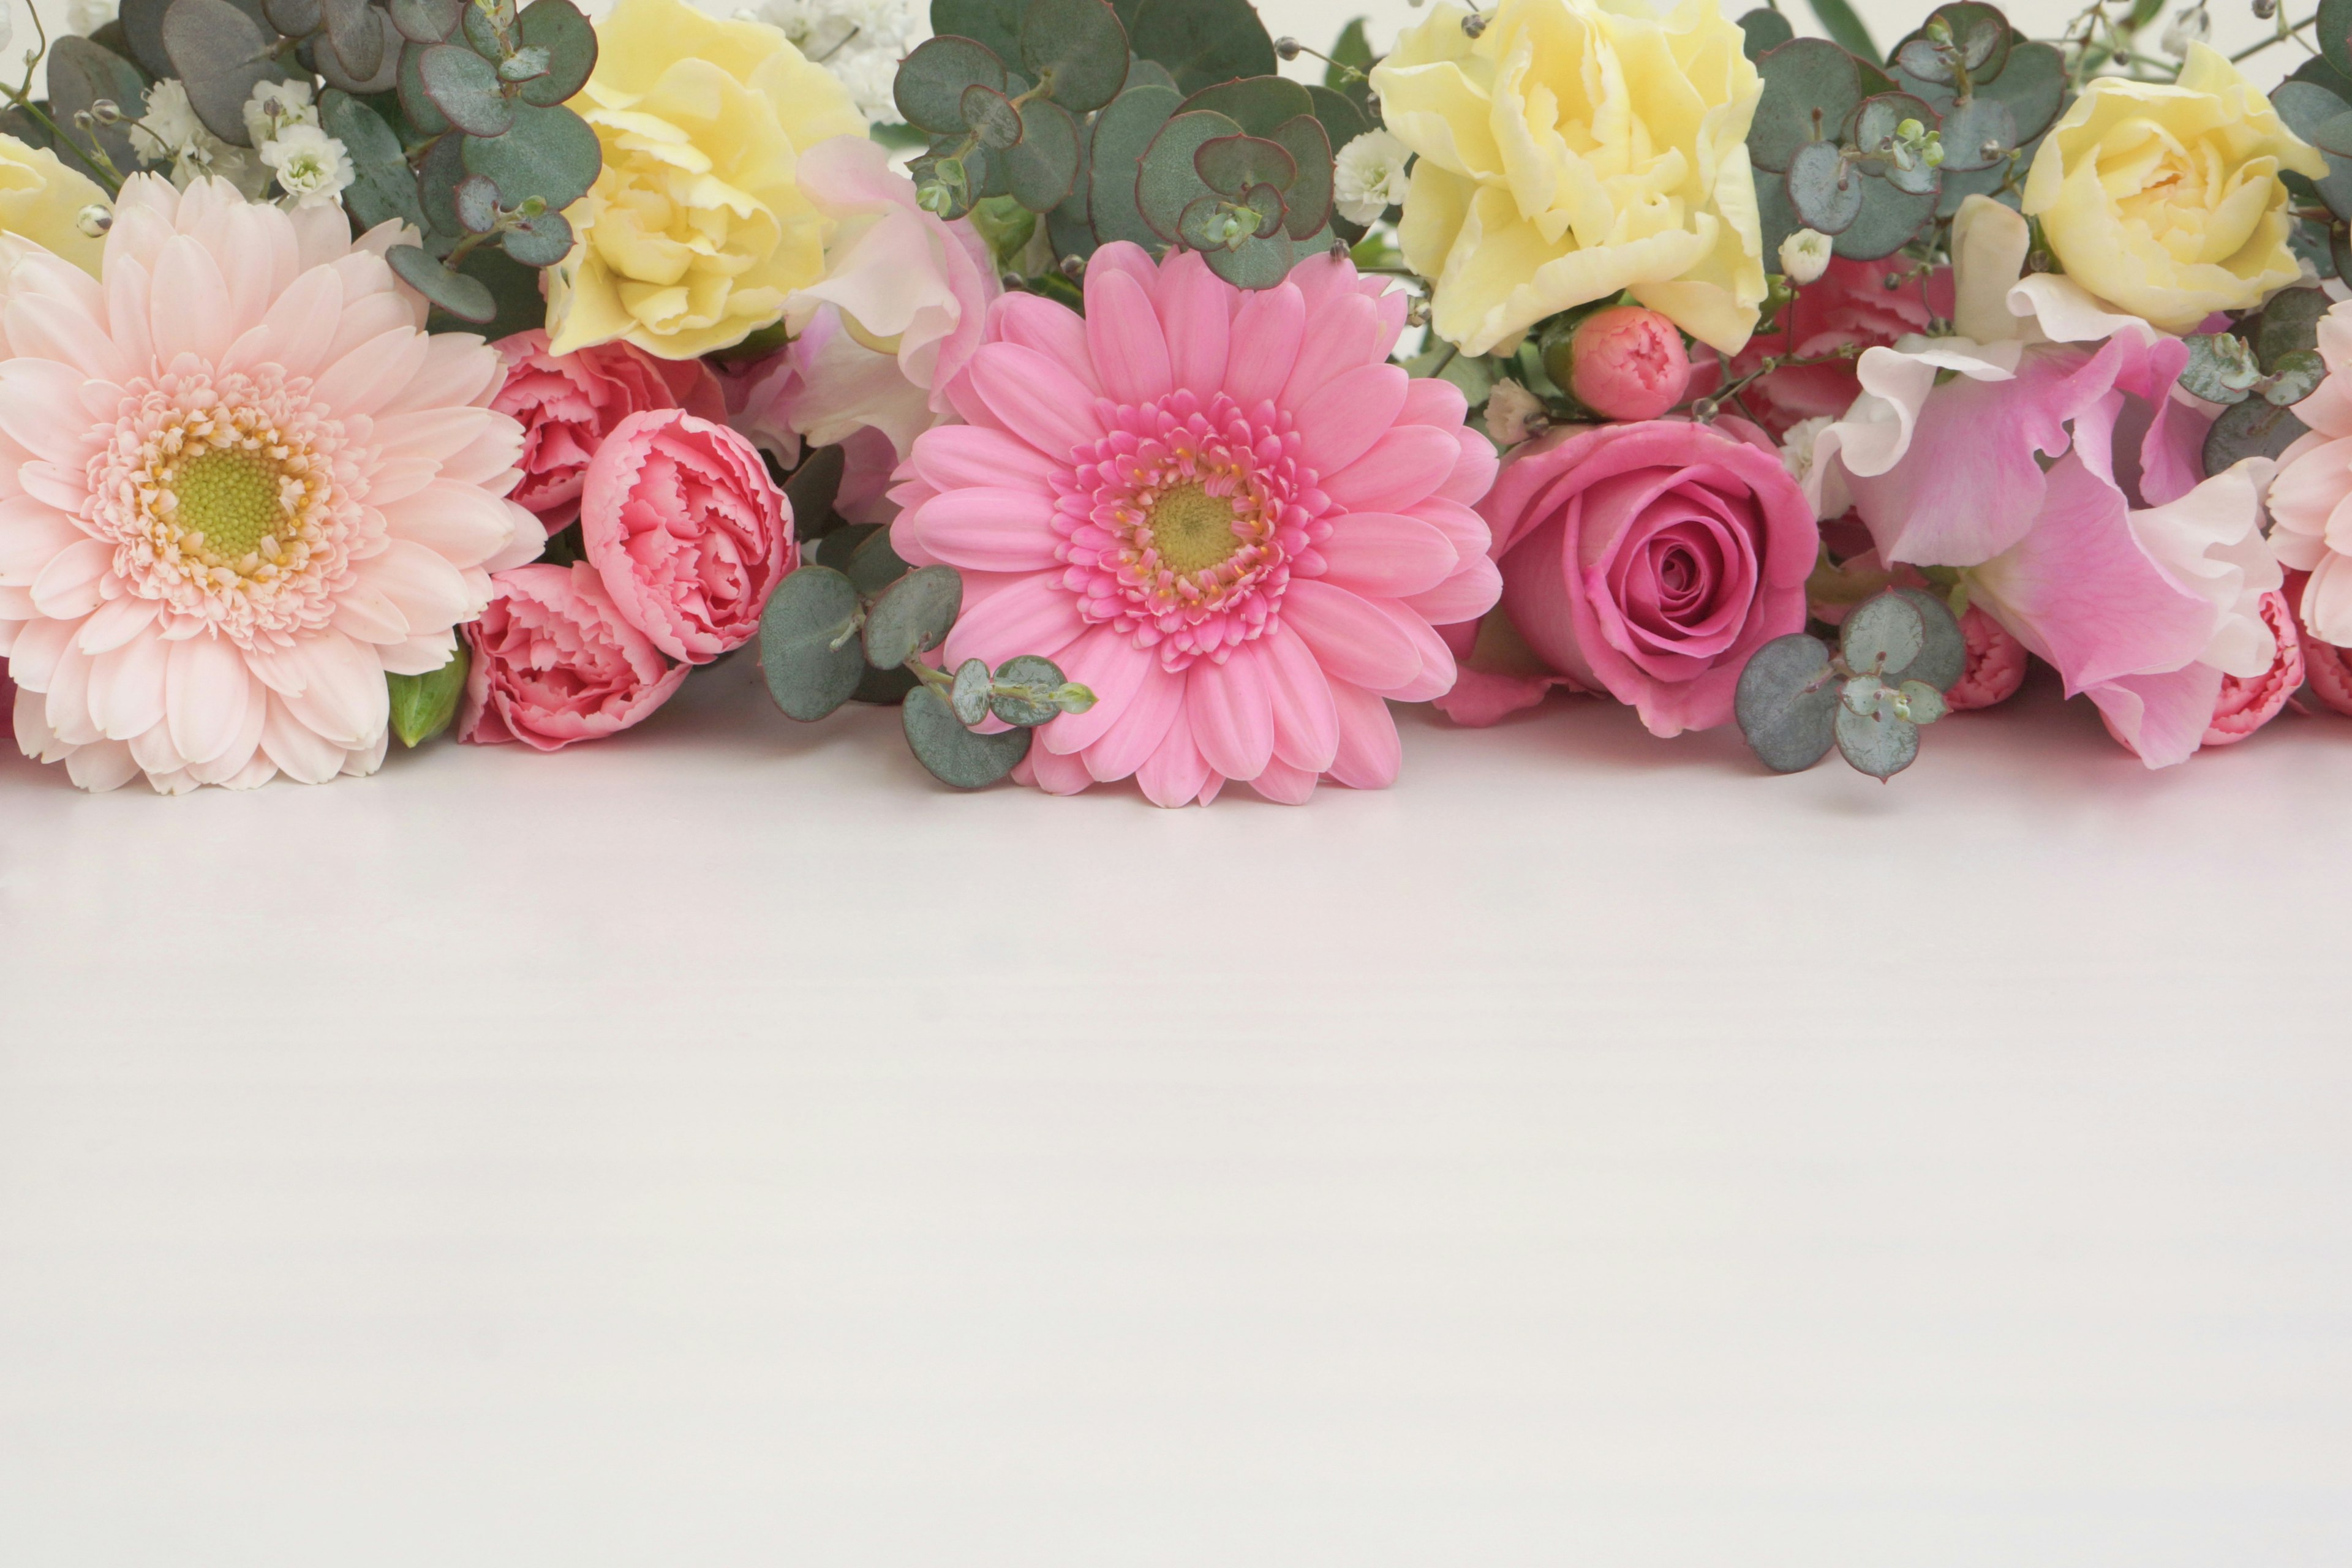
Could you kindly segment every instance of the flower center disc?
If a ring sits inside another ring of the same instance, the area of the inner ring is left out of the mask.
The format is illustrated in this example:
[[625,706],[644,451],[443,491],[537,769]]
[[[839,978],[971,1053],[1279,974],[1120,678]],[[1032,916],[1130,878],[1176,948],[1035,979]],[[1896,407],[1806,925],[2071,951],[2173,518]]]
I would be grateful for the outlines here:
[[202,550],[222,563],[234,563],[251,553],[262,540],[276,533],[282,515],[277,466],[258,453],[236,449],[215,449],[204,452],[183,464],[172,488],[177,501],[177,518],[185,534],[202,533]]
[[1150,510],[1148,520],[1151,546],[1167,570],[1184,576],[1223,563],[1241,549],[1242,542],[1234,531],[1235,510],[1231,501],[1207,494],[1200,481],[1185,481],[1165,490]]

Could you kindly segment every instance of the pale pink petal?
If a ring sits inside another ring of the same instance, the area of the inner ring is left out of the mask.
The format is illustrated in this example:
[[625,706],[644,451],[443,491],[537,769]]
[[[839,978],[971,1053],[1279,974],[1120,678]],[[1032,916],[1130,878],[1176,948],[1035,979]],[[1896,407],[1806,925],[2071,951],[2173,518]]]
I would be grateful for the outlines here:
[[1456,660],[1444,637],[1408,606],[1393,599],[1374,599],[1368,601],[1383,613],[1418,649],[1422,665],[1416,676],[1399,687],[1386,689],[1384,694],[1398,700],[1412,702],[1431,700],[1450,689],[1456,678]]
[[2089,693],[2119,737],[2150,769],[2172,765],[2187,760],[2200,745],[2221,692],[2223,675],[2218,668],[2200,662],[2168,673],[2126,677],[2090,687]]
[[970,376],[980,395],[1005,426],[1045,454],[1058,458],[1101,437],[1103,429],[1094,412],[1094,398],[1080,383],[1046,356],[1014,343],[984,344],[970,363]]
[[335,410],[340,419],[373,415],[423,367],[428,348],[427,336],[404,327],[377,335],[342,355],[318,374],[312,395]]
[[1305,326],[1305,304],[1295,285],[1286,282],[1271,289],[1249,292],[1233,321],[1223,389],[1246,412],[1253,412],[1260,403],[1278,397],[1297,360]]
[[20,688],[45,692],[50,685],[56,667],[83,624],[79,620],[58,620],[46,617],[23,625],[9,650],[9,674]]
[[49,675],[44,711],[48,724],[60,741],[75,745],[93,743],[105,738],[88,709],[88,682],[94,661],[69,642],[57,656]]
[[1136,405],[1167,395],[1172,386],[1169,348],[1149,295],[1148,286],[1126,271],[1095,266],[1087,270],[1085,324],[1091,358],[1100,378],[1105,395],[1116,401]]
[[1454,432],[1425,426],[1403,425],[1389,429],[1370,450],[1348,468],[1322,478],[1321,487],[1336,504],[1344,508],[1400,511],[1436,492],[1454,473],[1463,449]]
[[231,363],[238,368],[275,362],[289,374],[313,375],[325,363],[343,310],[344,290],[341,279],[331,268],[317,268],[303,273],[274,300],[259,326],[241,337],[232,350]]
[[105,601],[82,623],[76,640],[84,652],[97,656],[131,641],[152,624],[162,608],[160,601],[136,596],[124,596]]
[[1136,773],[1137,783],[1150,801],[1160,806],[1172,808],[1191,804],[1215,776],[1193,741],[1185,707],[1180,705],[1160,745]]
[[1034,742],[1020,767],[1028,776],[1020,782],[1028,783],[1048,794],[1066,796],[1082,793],[1096,781],[1079,756],[1060,754]]
[[924,549],[940,561],[950,565],[993,572],[1047,570],[1057,565],[1055,551],[1063,540],[1051,524],[1055,511],[1052,499],[1037,491],[986,487],[950,489],[903,517],[896,527],[911,530]]
[[103,793],[122,786],[139,773],[126,744],[116,741],[78,745],[64,759],[70,780],[79,788],[93,793]]
[[[89,375],[119,384],[142,369],[122,353],[106,328],[104,297],[79,268],[66,268],[90,286],[91,295],[87,303],[19,290],[9,298],[5,312],[6,343],[11,354],[86,368]],[[47,258],[33,257],[21,265]]]
[[[1108,783],[1129,776],[1147,762],[1161,743],[1183,704],[1186,677],[1165,670],[1155,661],[1147,660],[1143,678],[1098,739],[1083,748],[1086,767],[1095,779]],[[1071,715],[1052,721],[1057,725],[1073,721]]]
[[1084,320],[1065,305],[1032,294],[1007,293],[992,307],[992,319],[1001,340],[1029,348],[1050,358],[1087,389],[1089,400],[1102,389],[1088,347],[1087,331]]
[[171,644],[165,687],[169,728],[173,747],[189,763],[204,763],[223,755],[245,728],[248,699],[256,694],[240,651],[224,638],[204,634]]
[[286,776],[304,784],[323,784],[336,777],[341,769],[346,751],[294,717],[283,698],[270,693],[260,743],[264,752]]
[[1350,294],[1335,300],[1306,317],[1298,355],[1282,389],[1281,401],[1285,406],[1297,408],[1342,372],[1383,359],[1375,350],[1381,331],[1378,310],[1360,295]]
[[[442,553],[404,539],[388,540],[383,552],[360,564],[360,577],[367,585],[383,594],[396,607],[404,626],[401,637],[437,633],[481,613],[487,595],[477,592]],[[400,638],[370,638],[376,641],[394,641]]]
[[368,747],[382,733],[388,720],[388,694],[380,660],[362,645],[331,628],[299,644],[286,658],[299,668],[302,686],[294,693],[256,661],[255,671],[286,700],[289,711],[298,720],[348,751]]
[[[226,746],[213,759],[191,763],[187,771],[194,783],[228,785],[241,781],[257,754],[264,730],[269,694],[266,689],[247,672],[244,677],[247,692],[243,721]],[[268,773],[243,784],[245,788],[265,780]]]
[[32,498],[18,496],[0,502],[0,584],[29,588],[57,556],[68,549],[89,541],[89,535],[66,514]]
[[1434,588],[1455,571],[1461,560],[1454,545],[1434,526],[1414,518],[1383,511],[1346,512],[1333,519],[1331,534],[1320,548],[1328,564],[1323,580],[1367,595],[1394,598]]
[[1387,434],[1402,408],[1411,379],[1402,368],[1383,363],[1358,365],[1337,375],[1294,410],[1294,420],[1302,438],[1301,458],[1322,474],[1335,473],[1354,462]]
[[509,504],[473,487],[436,481],[415,493],[380,509],[390,534],[424,546],[461,565],[478,564],[492,556],[510,540],[518,520]]
[[1319,581],[1300,579],[1290,584],[1284,601],[1284,620],[1305,639],[1335,685],[1344,682],[1384,691],[1402,689],[1420,676],[1422,655],[1393,618],[1357,594]]
[[1491,559],[1482,554],[1465,557],[1459,569],[1434,587],[1421,593],[1401,596],[1412,611],[1434,626],[1443,626],[1476,620],[1490,611],[1499,600],[1503,585],[1499,570]]
[[101,601],[100,584],[112,571],[116,547],[106,542],[84,537],[77,540],[53,556],[30,584],[34,601],[45,616],[54,618],[77,620],[93,611]]
[[148,325],[158,363],[168,366],[177,354],[193,353],[207,363],[218,363],[236,336],[228,286],[218,263],[198,240],[183,233],[165,242],[154,263]]
[[1272,693],[1254,644],[1244,644],[1223,665],[1202,659],[1190,668],[1185,705],[1193,738],[1210,766],[1226,778],[1246,780],[1263,771],[1273,753],[1275,735]]
[[86,411],[79,394],[89,377],[79,368],[51,360],[18,358],[0,362],[0,429],[33,457],[68,469],[79,470],[102,443],[105,434]]
[[1339,718],[1329,682],[1307,643],[1286,624],[1274,628],[1255,645],[1271,698],[1275,757],[1313,775],[1330,767],[1339,745]]
[[1303,805],[1309,802],[1318,784],[1318,772],[1293,766],[1276,757],[1246,783],[1263,798],[1278,805]]
[[1333,682],[1332,692],[1339,721],[1339,746],[1328,773],[1336,782],[1356,789],[1382,789],[1393,784],[1401,764],[1401,742],[1386,700],[1357,686]]
[[151,632],[96,655],[91,665],[87,699],[94,723],[110,739],[128,741],[161,722],[166,715],[166,675],[173,645]]

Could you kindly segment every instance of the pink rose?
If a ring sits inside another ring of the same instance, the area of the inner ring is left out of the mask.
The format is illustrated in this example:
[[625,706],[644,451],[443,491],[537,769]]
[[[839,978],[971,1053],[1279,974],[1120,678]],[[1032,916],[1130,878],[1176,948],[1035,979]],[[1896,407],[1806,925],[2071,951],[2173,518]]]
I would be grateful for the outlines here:
[[[1950,317],[1954,308],[1950,268],[1945,268],[1925,278],[1915,277],[1899,257],[1869,262],[1833,258],[1819,279],[1801,288],[1770,332],[1759,332],[1729,365],[1734,379],[1756,372],[1769,356],[1814,358],[1843,349],[1890,345],[1906,334],[1926,332],[1934,316]],[[1853,361],[1841,361],[1815,365],[1788,366],[1749,384],[1740,394],[1740,404],[1777,441],[1805,418],[1843,416],[1861,392]],[[1695,377],[1691,392],[1704,395],[1724,380],[1711,364]]]
[[1629,421],[1656,419],[1682,403],[1691,378],[1691,367],[1679,329],[1659,312],[1634,306],[1616,306],[1597,311],[1579,325],[1570,340],[1571,368],[1570,390],[1582,405],[1609,419]]
[[669,657],[703,664],[755,637],[769,595],[799,560],[788,504],[752,443],[728,426],[676,409],[633,414],[612,431],[588,468],[581,517],[583,551],[623,615]]
[[2273,591],[2262,595],[2260,615],[2275,637],[2277,651],[2271,668],[2253,679],[2225,675],[2211,721],[2202,739],[2205,746],[2227,744],[2243,739],[2279,714],[2305,682],[2305,664],[2294,614],[2284,593]]
[[613,427],[631,414],[659,408],[682,408],[707,419],[724,420],[725,406],[717,380],[702,362],[661,360],[626,342],[615,342],[562,355],[550,354],[546,331],[535,329],[506,338],[495,345],[508,362],[506,380],[490,405],[523,425],[522,476],[510,498],[540,516],[551,531],[566,526],[577,516],[586,468]]
[[1712,426],[1678,421],[1566,428],[1514,452],[1479,510],[1488,520],[1504,585],[1500,612],[1548,674],[1496,673],[1474,681],[1475,658],[1442,708],[1466,724],[1492,721],[1503,680],[1531,702],[1559,679],[1633,705],[1653,732],[1664,737],[1727,721],[1740,669],[1759,646],[1806,625],[1805,583],[1817,559],[1820,534],[1811,509],[1759,431],[1740,420]]
[[495,595],[482,616],[464,628],[471,658],[457,737],[473,744],[517,741],[540,751],[553,751],[575,742],[604,738],[638,722],[662,705],[686,679],[688,666],[668,666],[646,637],[622,616],[595,572],[583,562],[567,567],[534,563],[494,575]]

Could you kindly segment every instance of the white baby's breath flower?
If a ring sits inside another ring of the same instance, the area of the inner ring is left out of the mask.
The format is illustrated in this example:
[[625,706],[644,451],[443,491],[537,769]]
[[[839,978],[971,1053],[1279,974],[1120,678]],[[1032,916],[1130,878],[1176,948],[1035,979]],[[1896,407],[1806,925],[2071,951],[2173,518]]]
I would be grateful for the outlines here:
[[1833,242],[1832,237],[1809,228],[1800,228],[1784,239],[1780,248],[1779,258],[1782,273],[1790,283],[1801,287],[1817,280],[1825,270],[1832,257]]
[[313,86],[306,80],[257,82],[242,111],[250,141],[257,147],[281,134],[289,126],[319,126],[320,119],[313,103]]
[[2210,42],[2212,31],[2211,21],[2203,0],[2194,5],[2176,13],[2161,36],[2160,46],[2165,54],[2176,59],[2185,59],[2190,44]]
[[[77,36],[88,37],[118,18],[119,0],[67,0],[64,16],[65,31]],[[7,40],[5,22],[0,22],[0,47],[5,47]]]
[[1387,130],[1376,130],[1353,138],[1337,154],[1334,170],[1334,198],[1340,217],[1360,226],[1375,222],[1389,206],[1402,202],[1409,184],[1406,169],[1411,149]]
[[304,207],[340,204],[341,192],[352,184],[353,173],[344,144],[314,125],[292,125],[259,148],[259,158],[271,171],[293,205]]
[[1803,489],[1814,467],[1816,444],[1822,432],[1837,422],[1834,416],[1824,416],[1806,419],[1791,426],[1780,444],[1779,455],[1781,467]]
[[893,89],[898,60],[931,36],[926,6],[914,0],[762,0],[736,13],[740,16],[778,26],[802,53],[825,68],[848,89],[860,112],[871,121],[896,124],[903,121],[896,107]]
[[146,113],[134,123],[133,148],[149,163],[167,163],[173,185],[184,191],[195,179],[209,175],[226,179],[248,198],[257,198],[268,184],[269,175],[250,152],[226,143],[205,129],[193,110],[182,81],[167,78],[148,89],[145,98]]

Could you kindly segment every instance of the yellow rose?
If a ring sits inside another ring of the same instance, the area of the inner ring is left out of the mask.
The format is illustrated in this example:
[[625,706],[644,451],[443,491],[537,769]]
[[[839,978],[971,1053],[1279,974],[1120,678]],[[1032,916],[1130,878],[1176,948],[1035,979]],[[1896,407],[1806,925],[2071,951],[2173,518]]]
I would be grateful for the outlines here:
[[86,176],[61,163],[51,150],[34,148],[15,138],[0,134],[0,233],[33,241],[96,277],[100,275],[104,239],[84,232],[79,222],[80,215],[92,205],[103,209],[110,205],[103,191]]
[[2328,172],[2323,156],[2289,132],[2264,96],[2218,52],[2192,44],[2177,85],[2096,78],[2050,131],[2032,164],[2023,193],[2022,211],[2040,219],[2046,241],[2071,278],[2099,298],[2168,331],[2187,332],[2213,311],[2248,307],[2300,277],[2289,246],[2288,193],[2277,176],[2283,167],[2316,179]]
[[1399,233],[1407,263],[1434,281],[1433,327],[1472,354],[1511,345],[1535,322],[1559,310],[1628,290],[1702,342],[1730,354],[1747,344],[1766,293],[1759,219],[1745,141],[1762,85],[1742,50],[1742,30],[1721,16],[1713,0],[1686,0],[1663,22],[1640,0],[1502,0],[1475,40],[1463,32],[1464,11],[1443,5],[1371,73],[1389,129],[1418,154]]
[[728,347],[780,320],[787,295],[821,279],[828,225],[796,185],[798,156],[821,140],[866,132],[845,89],[802,55],[776,27],[751,22],[713,20],[677,0],[622,0],[598,26],[599,53],[594,73],[570,105],[597,132],[604,165],[593,189],[565,212],[578,234],[574,249],[549,276],[549,333],[556,353],[622,338],[662,357],[684,359]]

